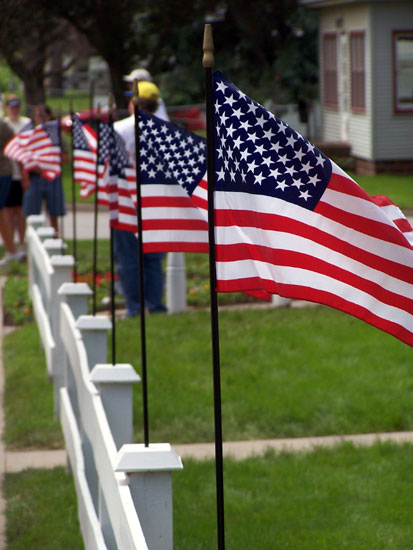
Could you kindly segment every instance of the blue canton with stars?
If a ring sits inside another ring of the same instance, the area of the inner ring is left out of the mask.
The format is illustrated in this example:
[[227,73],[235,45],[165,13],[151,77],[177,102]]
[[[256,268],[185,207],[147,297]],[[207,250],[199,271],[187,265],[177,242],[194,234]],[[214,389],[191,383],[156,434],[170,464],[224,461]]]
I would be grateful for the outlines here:
[[72,127],[73,145],[73,149],[81,150],[90,152],[90,148],[87,140],[82,128],[82,123],[77,115],[73,115]]
[[215,159],[216,179],[216,190],[252,193],[279,198],[311,210],[315,208],[327,186],[331,175],[331,162],[327,157],[290,127],[240,91],[219,72],[214,72]]
[[140,111],[139,118],[141,184],[180,184],[190,196],[206,171],[206,143],[205,139],[162,119],[144,112]]
[[51,141],[54,146],[60,146],[60,121],[51,121],[43,124],[43,127],[46,132],[50,138]]

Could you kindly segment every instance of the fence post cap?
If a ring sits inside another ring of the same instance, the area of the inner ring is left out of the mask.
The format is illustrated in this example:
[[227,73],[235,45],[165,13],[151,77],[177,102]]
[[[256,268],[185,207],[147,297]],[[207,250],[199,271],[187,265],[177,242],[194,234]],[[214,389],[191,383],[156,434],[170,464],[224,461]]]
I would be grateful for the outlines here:
[[82,315],[78,319],[76,323],[76,328],[80,330],[89,330],[100,331],[109,330],[112,328],[112,324],[108,318],[104,316]]
[[50,259],[50,261],[51,265],[55,268],[64,267],[73,267],[74,265],[74,260],[73,256],[69,255],[61,256],[63,255],[53,255]]
[[94,294],[90,288],[87,283],[80,283],[64,282],[58,290],[58,294],[61,295],[73,296],[86,295],[88,296]]
[[56,232],[54,228],[52,227],[42,227],[37,227],[36,231],[39,237],[40,238],[44,238],[44,239],[48,238],[52,239],[55,238]]
[[152,443],[147,447],[143,444],[127,444],[123,445],[118,453],[118,462],[115,471],[128,473],[147,472],[174,471],[183,469],[181,458],[178,456],[169,443]]
[[127,384],[140,382],[140,378],[134,369],[130,364],[96,364],[90,374],[90,379],[92,383],[99,384],[105,383],[112,384]]

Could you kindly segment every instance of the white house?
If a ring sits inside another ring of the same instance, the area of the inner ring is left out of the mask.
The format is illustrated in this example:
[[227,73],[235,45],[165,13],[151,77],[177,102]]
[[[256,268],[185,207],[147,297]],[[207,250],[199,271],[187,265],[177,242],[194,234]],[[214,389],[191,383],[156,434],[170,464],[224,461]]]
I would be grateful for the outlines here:
[[320,88],[322,111],[322,139],[326,141],[347,143],[356,162],[356,171],[360,173],[374,173],[386,171],[413,172],[413,0],[301,0],[301,5],[319,9]]

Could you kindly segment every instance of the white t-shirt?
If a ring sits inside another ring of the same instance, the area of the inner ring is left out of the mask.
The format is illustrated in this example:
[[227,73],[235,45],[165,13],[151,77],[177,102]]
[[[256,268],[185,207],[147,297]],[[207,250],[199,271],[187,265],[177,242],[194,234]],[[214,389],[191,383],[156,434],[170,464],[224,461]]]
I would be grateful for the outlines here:
[[[24,116],[20,116],[16,121],[11,121],[8,116],[4,119],[7,123],[12,129],[15,135],[16,134],[23,129],[22,128],[28,124],[32,120],[29,118]],[[12,160],[13,165],[12,178],[15,180],[21,180],[21,172],[19,168],[18,163]]]
[[[130,116],[114,123],[114,128],[116,132],[120,135],[124,142],[126,150],[134,166],[136,163],[135,138],[134,115]],[[162,99],[160,98],[158,107],[154,114],[154,115],[163,120],[169,121],[165,105]]]

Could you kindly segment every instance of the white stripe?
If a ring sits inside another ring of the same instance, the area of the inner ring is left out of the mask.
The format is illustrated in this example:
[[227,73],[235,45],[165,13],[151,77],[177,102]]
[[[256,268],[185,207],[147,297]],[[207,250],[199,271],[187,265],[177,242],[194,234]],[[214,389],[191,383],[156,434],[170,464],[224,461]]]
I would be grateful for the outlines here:
[[384,241],[379,238],[369,236],[324,217],[314,212],[277,198],[265,196],[254,196],[253,202],[249,193],[231,192],[215,192],[215,199],[216,209],[242,210],[253,211],[258,213],[275,214],[305,223],[314,228],[318,228],[327,233],[362,250],[368,251],[376,255],[409,267],[413,267],[413,253],[405,247]]
[[217,244],[229,245],[233,244],[244,243],[268,247],[274,250],[280,249],[294,252],[306,254],[312,257],[325,261],[329,264],[343,269],[361,277],[366,280],[376,283],[385,289],[396,293],[411,299],[413,298],[413,284],[407,283],[361,263],[320,244],[305,238],[288,233],[264,230],[253,228],[244,228],[230,227],[222,228],[218,227],[216,230],[216,240]]
[[167,207],[169,208],[161,207],[146,207],[142,209],[143,219],[183,219],[205,221],[202,216],[196,208],[177,208]]
[[263,262],[247,260],[235,262],[217,262],[217,278],[224,281],[258,276],[262,278],[290,285],[299,285],[309,288],[324,291],[366,308],[377,316],[400,325],[410,331],[413,331],[413,316],[405,311],[383,303],[364,292],[347,284],[324,275],[298,268],[273,266]]
[[207,232],[203,231],[181,230],[153,230],[149,231],[144,231],[143,241],[146,243],[163,242],[175,242],[208,243],[208,237]]

